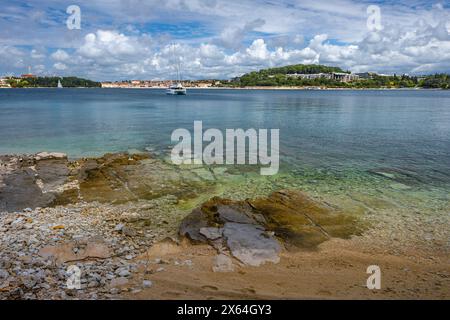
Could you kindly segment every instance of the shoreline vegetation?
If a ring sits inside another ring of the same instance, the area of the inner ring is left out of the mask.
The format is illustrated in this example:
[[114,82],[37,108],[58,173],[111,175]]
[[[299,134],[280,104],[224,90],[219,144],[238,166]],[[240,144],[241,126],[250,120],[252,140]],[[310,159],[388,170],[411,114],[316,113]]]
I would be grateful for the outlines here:
[[101,83],[86,79],[75,77],[38,77],[30,75],[26,75],[26,77],[16,78],[12,77],[3,81],[12,88],[58,88],[58,82],[60,81],[63,87],[68,88],[101,88]]
[[[229,80],[189,80],[181,81],[183,86],[189,89],[232,89],[255,90],[362,90],[427,89],[439,89],[446,90],[450,89],[450,75],[444,74],[424,75],[420,76],[400,75],[384,75],[371,72],[357,73],[351,73],[340,68],[322,65],[304,65],[300,64],[254,71]],[[25,75],[21,77],[12,77],[1,79],[0,88],[57,88],[59,80],[64,88],[104,88],[165,89],[174,81],[168,80],[161,81],[151,80],[131,80],[111,82],[98,82],[76,77],[39,77],[32,75]]]
[[303,87],[308,87],[334,89],[399,89],[403,88],[412,89],[420,88],[427,89],[450,89],[450,76],[446,74],[440,74],[419,76],[401,75],[383,75],[369,72],[352,74],[339,68],[320,65],[294,65],[285,67],[265,69],[257,72],[252,72],[232,80],[229,85],[233,87]]
[[[264,182],[267,178],[247,175],[246,181],[229,183],[241,174],[223,166],[206,168],[191,166],[175,169],[171,163],[147,153],[130,154],[126,153],[108,154],[101,157],[69,160],[65,154],[44,152],[34,155],[0,155],[0,247],[0,299],[230,299],[369,298],[448,299],[448,216],[417,214],[408,210],[397,212],[374,207],[374,200],[354,200],[356,193],[342,203],[322,195],[275,186],[272,180]],[[365,286],[367,276],[365,269],[375,261],[383,268],[382,290],[368,290]],[[74,264],[82,271],[81,290],[67,289],[66,269]],[[422,230],[433,228],[433,239],[424,243]],[[262,188],[256,194],[248,192],[246,183]]]

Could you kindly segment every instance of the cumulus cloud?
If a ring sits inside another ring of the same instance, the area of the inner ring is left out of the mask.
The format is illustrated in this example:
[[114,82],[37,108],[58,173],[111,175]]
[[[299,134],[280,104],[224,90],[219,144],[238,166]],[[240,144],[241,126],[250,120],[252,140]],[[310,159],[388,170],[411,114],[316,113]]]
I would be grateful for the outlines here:
[[35,49],[32,49],[30,55],[32,59],[41,60],[46,58],[46,55],[43,53]]
[[68,61],[70,57],[68,53],[66,51],[59,49],[56,51],[51,55],[52,59],[53,59],[57,61]]
[[264,19],[257,19],[247,23],[241,28],[237,27],[227,27],[221,34],[219,38],[218,43],[227,48],[237,49],[241,46],[243,41],[247,35],[249,33],[253,31],[258,28],[262,27],[265,23]]
[[246,47],[230,53],[226,48],[215,44],[203,43],[195,45],[177,43],[166,45],[156,50],[149,44],[133,36],[127,36],[116,31],[101,30],[87,35],[84,42],[71,59],[65,51],[59,50],[52,54],[52,58],[60,63],[54,63],[54,68],[58,70],[94,66],[108,76],[140,78],[173,78],[179,64],[185,77],[194,78],[224,78],[238,76],[243,73],[261,68],[301,63],[306,64],[318,63],[338,66],[352,71],[407,72],[415,73],[436,71],[444,66],[448,71],[450,64],[450,41],[442,41],[425,27],[403,32],[390,32],[387,28],[380,32],[368,34],[362,41],[346,45],[331,44],[326,34],[315,35],[303,48],[286,48],[282,47],[270,48],[263,38],[256,39]]
[[67,69],[67,67],[64,63],[58,62],[54,64],[53,67],[57,70],[58,70],[62,71]]

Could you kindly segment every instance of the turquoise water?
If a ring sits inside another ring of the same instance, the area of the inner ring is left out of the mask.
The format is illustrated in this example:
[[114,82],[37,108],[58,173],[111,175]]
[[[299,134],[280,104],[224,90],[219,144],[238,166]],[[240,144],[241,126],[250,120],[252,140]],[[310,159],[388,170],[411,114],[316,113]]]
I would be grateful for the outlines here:
[[40,151],[58,151],[67,153],[70,157],[97,156],[105,153],[132,150],[145,150],[166,151],[171,144],[170,137],[173,129],[186,128],[192,131],[194,120],[202,120],[204,128],[269,128],[280,128],[280,149],[282,170],[287,170],[305,179],[310,172],[330,176],[335,180],[351,171],[355,173],[380,172],[401,176],[399,182],[407,185],[450,186],[450,91],[299,91],[219,90],[190,90],[186,97],[165,96],[164,90],[101,89],[6,89],[0,91],[0,154],[23,153],[32,153]]

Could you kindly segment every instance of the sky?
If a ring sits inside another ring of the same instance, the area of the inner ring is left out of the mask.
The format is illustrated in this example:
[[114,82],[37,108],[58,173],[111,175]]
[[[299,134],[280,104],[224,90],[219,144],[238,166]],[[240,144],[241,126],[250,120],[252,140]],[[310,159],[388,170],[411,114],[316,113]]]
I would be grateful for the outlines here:
[[[176,78],[176,71],[179,67],[183,79],[229,79],[258,69],[294,64],[322,64],[340,67],[353,72],[375,72],[387,74],[411,74],[450,73],[450,1],[403,0],[399,1],[309,0],[72,0],[0,0],[0,75],[19,75],[28,72],[28,66],[33,74],[45,76],[76,76],[102,81],[141,79],[155,80]],[[78,6],[80,15],[68,10],[69,6]]]

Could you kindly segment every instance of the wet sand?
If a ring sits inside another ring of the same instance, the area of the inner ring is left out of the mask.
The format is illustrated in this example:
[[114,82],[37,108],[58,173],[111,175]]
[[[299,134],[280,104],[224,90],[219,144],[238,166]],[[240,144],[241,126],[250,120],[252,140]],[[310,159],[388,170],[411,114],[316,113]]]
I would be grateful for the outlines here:
[[[214,273],[211,268],[215,252],[208,246],[182,248],[180,253],[163,256],[169,264],[163,266],[166,271],[148,275],[143,272],[136,277],[136,283],[145,278],[154,282],[152,288],[136,293],[126,293],[123,298],[130,299],[353,299],[450,299],[450,270],[447,256],[431,256],[427,253],[417,252],[410,256],[400,256],[381,253],[376,248],[371,252],[350,240],[331,240],[321,245],[319,250],[293,253],[283,252],[279,264],[267,264],[258,268],[241,266],[231,273]],[[366,272],[368,265],[377,264],[381,269],[381,290],[369,290],[365,284],[369,276]],[[174,265],[173,261],[192,260],[192,267]]]

